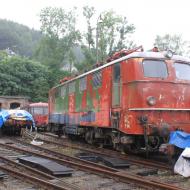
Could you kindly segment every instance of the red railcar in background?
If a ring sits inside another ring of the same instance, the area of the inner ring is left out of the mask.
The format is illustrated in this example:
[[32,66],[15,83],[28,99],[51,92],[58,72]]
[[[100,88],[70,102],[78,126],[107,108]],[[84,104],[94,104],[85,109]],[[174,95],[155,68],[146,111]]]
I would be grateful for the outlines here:
[[69,80],[63,80],[61,84],[51,89],[49,93],[49,122],[54,130],[60,133],[64,132],[70,135],[78,135],[85,138],[87,142],[92,143],[108,144],[113,145],[116,149],[121,148],[137,152],[142,150],[151,151],[158,151],[161,145],[168,142],[168,138],[171,131],[180,130],[190,133],[190,60],[181,56],[173,55],[171,51],[165,52],[159,52],[151,51],[147,52],[139,51],[138,48],[133,50],[119,52],[109,59],[110,62],[106,63]]
[[39,102],[37,103],[31,103],[27,106],[22,109],[24,109],[28,111],[33,117],[37,130],[41,129],[42,130],[46,130],[46,129],[48,125],[48,103]]

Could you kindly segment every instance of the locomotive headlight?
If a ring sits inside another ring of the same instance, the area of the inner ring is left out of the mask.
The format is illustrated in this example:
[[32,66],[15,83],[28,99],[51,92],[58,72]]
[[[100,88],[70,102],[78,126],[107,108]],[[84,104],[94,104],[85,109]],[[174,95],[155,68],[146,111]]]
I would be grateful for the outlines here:
[[148,96],[150,97],[147,97],[147,104],[151,106],[155,105],[156,103],[156,98],[152,96]]
[[174,53],[172,50],[167,50],[164,54],[166,58],[167,58],[171,59]]

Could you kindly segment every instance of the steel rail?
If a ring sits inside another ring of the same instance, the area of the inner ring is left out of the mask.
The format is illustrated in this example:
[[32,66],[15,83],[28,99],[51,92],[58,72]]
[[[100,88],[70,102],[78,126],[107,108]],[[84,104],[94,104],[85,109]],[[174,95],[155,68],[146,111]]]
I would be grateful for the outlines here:
[[53,176],[38,170],[29,166],[22,164],[18,162],[16,162],[3,156],[0,156],[0,160],[3,160],[1,161],[11,164],[9,165],[19,166],[17,167],[22,167],[34,173],[35,174],[39,175],[50,180],[55,179],[55,177]]
[[89,165],[81,164],[74,162],[58,158],[53,157],[53,156],[41,154],[30,150],[31,151],[21,148],[17,147],[13,145],[6,144],[0,143],[0,147],[1,146],[15,150],[22,152],[33,154],[37,156],[44,157],[61,163],[68,164],[71,166],[74,166],[80,169],[81,170],[83,170],[100,175],[104,175],[104,176],[109,178],[111,177],[122,182],[127,183],[133,183],[137,185],[138,186],[149,188],[154,188],[166,190],[184,190],[182,188],[168,184],[159,182],[154,180],[150,180],[143,177],[140,177],[136,175],[132,175],[127,173],[128,172],[121,172],[117,170],[117,172],[115,171],[109,171],[105,169],[103,169],[99,167],[93,167]]
[[[152,167],[157,168],[164,170],[171,170],[173,169],[169,166],[162,164],[164,163],[157,162],[153,162],[149,160],[143,160],[145,159],[138,160],[134,158],[130,158],[122,155],[110,150],[105,149],[101,149],[101,151],[98,150],[94,148],[85,148],[77,146],[79,145],[65,144],[56,142],[49,140],[48,140],[38,137],[38,139],[40,139],[44,141],[45,142],[61,146],[69,147],[75,149],[85,151],[102,155],[105,155],[110,157],[110,155],[115,157],[123,159],[135,164],[142,165],[142,164],[148,166],[152,168]],[[51,136],[54,138],[57,138],[55,137]]]
[[33,185],[37,185],[48,190],[52,189],[53,190],[72,190],[71,188],[63,187],[55,184],[49,181],[47,181],[40,179],[36,177],[31,176],[15,170],[15,167],[14,170],[2,165],[0,165],[0,169],[13,175],[17,178],[23,180],[23,178],[30,183],[35,184]]
[[107,166],[101,165],[97,163],[92,162],[78,158],[73,156],[69,156],[62,153],[56,152],[58,151],[49,150],[49,149],[44,147],[40,147],[35,145],[30,144],[26,142],[24,142],[18,139],[14,138],[13,140],[17,141],[19,143],[27,145],[25,146],[30,146],[36,148],[40,149],[39,150],[47,152],[47,153],[55,155],[65,159],[65,160],[69,160],[74,162],[77,163],[87,164],[91,166],[97,167],[97,166],[110,171],[117,172],[117,170]]
[[18,165],[18,167],[22,167],[34,173],[35,174],[40,175],[40,177],[43,177],[49,179],[47,180],[51,180],[55,179],[59,181],[63,184],[64,184],[64,186],[69,188],[73,190],[79,190],[80,188],[76,186],[65,181],[59,179],[53,176],[38,170],[29,166],[16,162],[10,159],[3,156],[0,156],[0,160],[1,160],[17,167]]

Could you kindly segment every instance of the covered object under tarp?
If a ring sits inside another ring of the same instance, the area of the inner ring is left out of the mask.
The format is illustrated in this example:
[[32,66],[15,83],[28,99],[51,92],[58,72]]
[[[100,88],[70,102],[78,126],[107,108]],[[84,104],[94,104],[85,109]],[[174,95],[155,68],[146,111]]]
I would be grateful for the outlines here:
[[174,131],[170,133],[170,137],[169,144],[175,145],[176,147],[180,148],[180,149],[182,152],[176,162],[174,166],[174,173],[177,173],[185,177],[190,177],[190,134],[185,132],[179,131]]
[[20,125],[24,124],[26,127],[27,123],[32,125],[30,126],[33,128],[35,128],[35,123],[31,114],[28,112],[24,110],[19,110],[13,109],[15,110],[1,110],[0,113],[0,128],[1,128],[6,125],[9,125],[11,123],[12,125],[16,124],[14,125]]
[[170,137],[169,144],[172,144],[178,147],[179,148],[185,149],[186,147],[190,147],[190,134],[185,132],[179,131],[174,131],[170,133]]

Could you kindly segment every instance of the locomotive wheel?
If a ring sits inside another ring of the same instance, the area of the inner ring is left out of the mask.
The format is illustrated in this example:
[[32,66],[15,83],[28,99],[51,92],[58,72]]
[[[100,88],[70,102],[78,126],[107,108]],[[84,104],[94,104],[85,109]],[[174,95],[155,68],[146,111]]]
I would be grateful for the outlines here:
[[52,131],[51,130],[51,124],[48,124],[46,130],[48,132]]
[[47,127],[46,125],[43,129],[43,132],[47,132]]
[[104,141],[103,145],[106,146],[113,147],[112,139],[110,135],[106,135],[104,139]]
[[160,138],[157,136],[151,136],[149,137],[148,138],[148,143],[149,149],[153,151],[154,150],[158,150],[158,148],[160,144]]
[[93,144],[94,142],[94,134],[92,130],[90,130],[86,132],[85,135],[85,141],[89,144]]
[[67,135],[69,139],[74,140],[76,140],[76,136],[72,134],[69,134]]
[[137,143],[138,144],[134,144],[124,145],[123,147],[123,151],[126,153],[130,153],[128,152],[135,154],[141,153],[140,152],[140,148],[141,148],[139,144]]
[[116,144],[115,147],[116,151],[123,152],[123,146],[120,144]]

